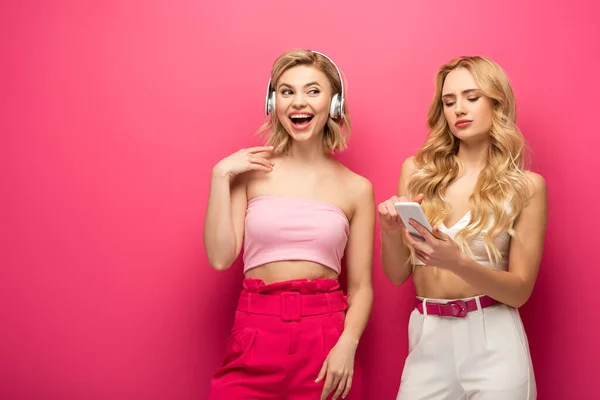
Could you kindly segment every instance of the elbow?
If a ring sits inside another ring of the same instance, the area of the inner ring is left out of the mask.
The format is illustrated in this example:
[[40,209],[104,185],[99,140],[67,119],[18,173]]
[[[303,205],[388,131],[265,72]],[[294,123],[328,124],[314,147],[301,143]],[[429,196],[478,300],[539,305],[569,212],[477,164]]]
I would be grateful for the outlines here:
[[217,271],[223,271],[228,269],[231,265],[230,263],[216,262],[209,262],[212,267]]
[[232,266],[234,260],[217,257],[211,257],[209,254],[208,258],[208,261],[211,267],[216,270],[218,271],[222,271],[226,270]]
[[524,305],[526,303],[524,302],[517,302],[519,303],[514,303],[516,304],[512,306],[513,308],[518,309]]
[[525,305],[531,296],[533,289],[533,287],[523,282],[518,293],[510,302],[506,302],[505,304],[512,307],[517,309]]
[[236,260],[239,253],[233,246],[221,247],[216,246],[212,247],[205,247],[206,251],[206,255],[209,263],[211,267],[218,271],[222,271],[226,270],[231,267],[235,260]]
[[523,306],[526,302],[526,300],[522,301],[523,300],[516,300],[512,301],[504,303],[505,304],[508,306],[513,308],[518,309]]
[[510,306],[517,309],[523,306],[529,300],[530,296],[531,293],[528,293],[528,294],[521,296],[517,299],[514,300],[516,301],[511,301],[511,304],[507,304]]

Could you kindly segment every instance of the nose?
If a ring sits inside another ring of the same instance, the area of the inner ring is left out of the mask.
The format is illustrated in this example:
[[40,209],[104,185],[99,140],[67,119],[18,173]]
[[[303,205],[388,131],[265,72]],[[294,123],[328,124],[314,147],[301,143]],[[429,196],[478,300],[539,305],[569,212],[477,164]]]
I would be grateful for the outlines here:
[[307,103],[306,102],[304,95],[301,93],[296,93],[294,96],[293,100],[292,105],[294,108],[300,109],[306,106]]
[[454,112],[457,117],[465,114],[466,112],[464,108],[463,100],[457,99],[457,101],[455,103]]

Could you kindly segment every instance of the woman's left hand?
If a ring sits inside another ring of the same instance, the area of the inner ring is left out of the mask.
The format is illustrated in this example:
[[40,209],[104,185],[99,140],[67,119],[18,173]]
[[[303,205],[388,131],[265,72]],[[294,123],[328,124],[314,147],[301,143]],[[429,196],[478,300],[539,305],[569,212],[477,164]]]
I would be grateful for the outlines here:
[[434,226],[432,233],[416,221],[411,219],[410,223],[420,234],[423,238],[423,241],[416,239],[406,229],[405,234],[408,243],[414,248],[416,257],[427,266],[434,266],[451,270],[455,269],[463,254],[457,243],[448,235],[441,231],[438,226]]
[[342,334],[335,345],[329,353],[324,363],[315,382],[319,382],[325,378],[325,383],[320,400],[325,400],[330,393],[335,390],[332,400],[336,399],[341,395],[343,399],[347,396],[352,385],[352,381],[354,369],[354,362],[357,345],[356,341]]

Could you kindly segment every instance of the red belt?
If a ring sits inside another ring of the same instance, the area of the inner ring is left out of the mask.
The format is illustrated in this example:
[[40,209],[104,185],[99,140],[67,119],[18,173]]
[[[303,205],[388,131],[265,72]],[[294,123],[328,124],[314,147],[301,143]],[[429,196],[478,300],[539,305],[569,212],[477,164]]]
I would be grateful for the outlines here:
[[[467,315],[467,313],[478,309],[476,298],[467,301],[461,300],[454,300],[446,302],[439,302],[425,301],[426,307],[427,315],[445,316],[463,318]],[[481,296],[479,299],[482,309],[488,307],[498,304],[500,303],[488,296]],[[416,309],[423,315],[423,300],[416,298]]]
[[347,297],[340,291],[312,294],[302,294],[298,292],[285,292],[278,294],[264,294],[242,291],[238,303],[237,310],[250,313],[280,316],[283,321],[296,321],[305,316],[321,315],[330,313],[343,311],[348,308]]

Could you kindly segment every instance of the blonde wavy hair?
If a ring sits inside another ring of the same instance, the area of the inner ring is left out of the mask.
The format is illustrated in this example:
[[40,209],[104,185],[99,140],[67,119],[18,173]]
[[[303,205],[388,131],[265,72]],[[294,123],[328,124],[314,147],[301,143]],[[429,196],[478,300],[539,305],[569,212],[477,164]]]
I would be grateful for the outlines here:
[[[282,54],[275,60],[271,73],[272,89],[276,88],[283,73],[289,69],[301,65],[314,67],[324,73],[331,84],[333,92],[332,96],[337,93],[341,93],[341,83],[336,68],[332,62],[321,55],[305,49],[293,49]],[[335,120],[329,117],[324,128],[323,137],[324,150],[329,153],[346,150],[347,146],[347,140],[350,134],[351,122],[348,113],[347,102],[344,100],[344,116]],[[266,144],[274,147],[274,152],[278,154],[290,150],[292,139],[279,120],[275,110],[260,128],[258,134],[267,136]]]
[[447,76],[453,69],[464,68],[471,73],[483,94],[491,100],[493,109],[489,151],[486,164],[479,176],[472,195],[469,197],[470,223],[458,232],[455,239],[463,251],[472,256],[467,242],[482,231],[488,229],[483,235],[484,245],[490,260],[497,264],[503,258],[494,242],[504,230],[514,237],[513,224],[529,200],[524,156],[525,148],[524,138],[516,125],[516,108],[514,94],[507,76],[500,66],[490,59],[479,56],[457,58],[442,66],[437,74],[434,97],[429,108],[427,124],[430,132],[423,145],[416,154],[414,160],[416,171],[408,181],[408,194],[412,196],[422,193],[425,197],[422,206],[425,213],[433,225],[443,222],[449,211],[450,207],[444,196],[447,187],[461,175],[463,165],[456,155],[461,141],[453,135],[445,118],[442,100],[442,89]]

